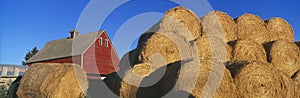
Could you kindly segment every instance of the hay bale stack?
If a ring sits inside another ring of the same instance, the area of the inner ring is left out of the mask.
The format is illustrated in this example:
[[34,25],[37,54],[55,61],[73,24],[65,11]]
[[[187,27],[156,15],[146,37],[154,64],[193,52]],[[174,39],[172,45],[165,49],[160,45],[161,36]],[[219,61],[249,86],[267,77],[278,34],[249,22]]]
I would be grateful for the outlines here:
[[[153,65],[162,66],[176,61],[192,57],[194,54],[195,53],[189,42],[183,37],[172,32],[166,31],[158,31],[160,32],[152,33],[146,33],[142,35],[137,48],[136,50],[139,51],[138,58],[138,63],[150,62],[151,63],[158,63]],[[157,59],[157,58],[161,58],[162,59]]]
[[192,11],[181,6],[179,6],[174,8],[173,8],[166,12],[164,17],[160,20],[160,22],[155,25],[150,29],[149,28],[148,32],[156,32],[162,29],[163,29],[175,32],[176,33],[183,36],[189,41],[195,40],[195,39],[199,38],[201,34],[201,30],[200,21],[197,15],[193,12]]
[[272,18],[266,21],[267,23],[266,22],[266,27],[269,33],[268,35],[269,35],[270,40],[274,41],[277,40],[284,39],[289,41],[292,42],[294,41],[294,34],[292,26],[285,20],[281,18],[277,18],[279,17],[275,18]]
[[[222,98],[226,97],[228,98],[232,98],[236,97],[235,89],[235,85],[229,71],[224,67],[223,63],[219,62],[213,62],[209,59],[210,60],[201,60],[200,58],[200,61],[195,61],[183,66],[180,72],[180,74],[176,87],[179,91],[185,91],[189,93],[190,93],[197,98],[207,97]],[[193,73],[198,73],[195,75],[190,75]]]
[[267,56],[265,51],[263,45],[255,42],[256,41],[250,40],[238,40],[234,46],[233,47],[233,59],[236,60],[252,60],[267,61]]
[[201,59],[213,59],[217,60],[221,62],[226,60],[227,61],[231,60],[232,56],[231,55],[232,49],[228,44],[223,42],[221,39],[214,37],[209,38],[205,35],[204,35],[199,39],[197,39],[194,43],[195,50],[197,51],[198,55]]
[[272,64],[266,62],[254,61],[233,61],[228,63],[227,67],[231,72],[231,74],[235,81],[237,89],[237,94],[239,98],[272,98],[276,97],[283,98],[287,98],[293,96],[293,88],[291,88],[291,84],[285,79],[288,79],[288,77],[283,77],[283,75],[279,71],[274,68]]
[[235,22],[236,22],[238,30],[237,35],[238,35],[238,39],[251,39],[258,42],[259,43],[264,43],[269,41],[268,34],[268,32],[265,26],[265,22],[258,16],[251,14],[245,14],[237,18]]
[[232,41],[237,39],[237,34],[236,36],[237,30],[237,26],[234,21],[230,16],[223,12],[218,11],[214,11],[209,13],[201,19],[201,25],[203,29],[202,30],[203,33],[206,33],[206,35],[216,35],[220,36],[220,38],[224,39],[224,42],[227,42]]
[[22,78],[21,83],[18,89],[17,95],[21,98],[35,98],[33,97],[41,98],[45,97],[56,98],[64,98],[71,97],[73,98],[84,97],[88,87],[88,84],[86,74],[83,69],[79,66],[74,64],[70,64],[64,63],[65,64],[53,63],[41,63],[39,64],[34,64],[27,70]]
[[273,43],[270,49],[271,49],[269,54],[270,54],[268,59],[275,67],[276,68],[282,71],[288,75],[290,78],[300,67],[300,53],[299,49],[295,43],[285,40],[278,40]]

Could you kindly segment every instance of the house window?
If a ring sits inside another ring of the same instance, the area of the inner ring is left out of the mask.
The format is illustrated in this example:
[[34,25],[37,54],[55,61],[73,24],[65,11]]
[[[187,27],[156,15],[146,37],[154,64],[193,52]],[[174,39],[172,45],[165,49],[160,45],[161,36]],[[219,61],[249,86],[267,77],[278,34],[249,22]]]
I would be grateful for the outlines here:
[[100,37],[100,46],[102,46],[102,37]]
[[105,46],[108,47],[108,40],[106,38],[105,42]]

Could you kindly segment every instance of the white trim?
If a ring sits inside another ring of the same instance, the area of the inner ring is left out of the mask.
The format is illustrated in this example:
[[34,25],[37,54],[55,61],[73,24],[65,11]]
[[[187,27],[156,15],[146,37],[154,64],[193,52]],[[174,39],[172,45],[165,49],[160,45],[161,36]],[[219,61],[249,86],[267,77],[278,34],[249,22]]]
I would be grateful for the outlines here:
[[109,46],[108,39],[105,39],[105,47],[108,47]]
[[100,39],[99,42],[100,46],[104,45],[103,44],[103,38],[101,37],[98,38]]

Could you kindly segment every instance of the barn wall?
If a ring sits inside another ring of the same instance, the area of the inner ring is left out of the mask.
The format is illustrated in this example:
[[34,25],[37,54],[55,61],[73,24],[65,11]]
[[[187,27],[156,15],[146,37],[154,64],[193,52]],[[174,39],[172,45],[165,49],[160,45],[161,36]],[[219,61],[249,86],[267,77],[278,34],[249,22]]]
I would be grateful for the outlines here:
[[[74,63],[80,65],[81,65],[81,56],[73,56],[75,57],[71,57],[56,59],[44,61],[36,62],[34,63]],[[31,66],[32,63],[26,65]]]
[[[84,69],[87,73],[96,74],[106,75],[119,70],[118,64],[119,60],[119,59],[113,48],[111,43],[109,39],[105,33],[102,33],[99,38],[92,44],[92,46],[87,49],[87,50],[83,55],[83,67]],[[109,43],[108,42],[108,47],[105,46],[105,39],[107,39]],[[100,37],[102,38],[102,45],[100,45]]]

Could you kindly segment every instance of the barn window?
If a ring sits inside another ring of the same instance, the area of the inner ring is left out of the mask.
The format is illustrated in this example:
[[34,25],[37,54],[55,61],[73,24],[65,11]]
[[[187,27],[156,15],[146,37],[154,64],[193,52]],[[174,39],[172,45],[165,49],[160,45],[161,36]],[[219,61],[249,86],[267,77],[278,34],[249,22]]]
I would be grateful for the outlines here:
[[108,47],[108,40],[106,38],[105,42],[105,46]]
[[102,45],[102,37],[100,37],[100,42],[99,40],[101,47]]

